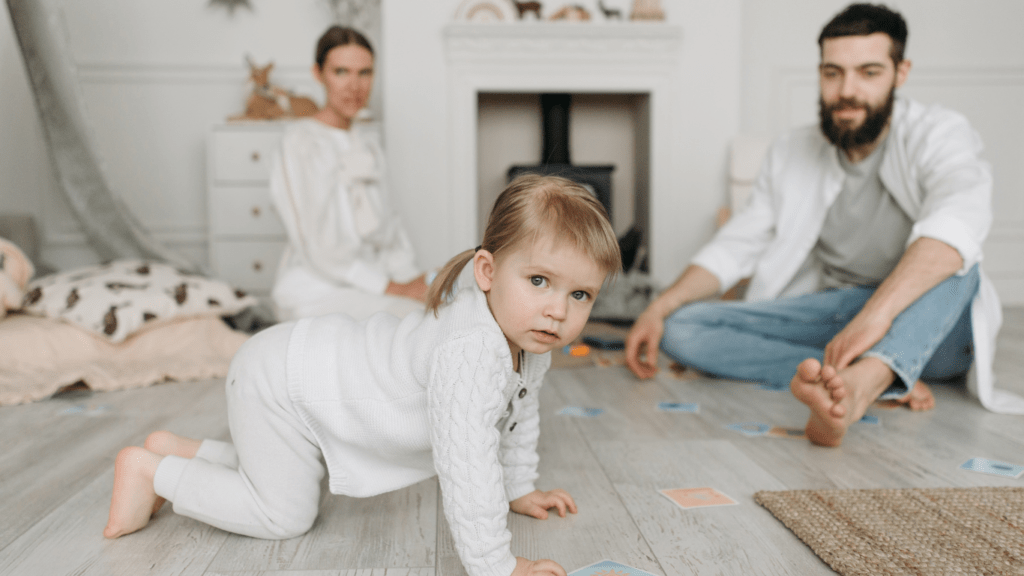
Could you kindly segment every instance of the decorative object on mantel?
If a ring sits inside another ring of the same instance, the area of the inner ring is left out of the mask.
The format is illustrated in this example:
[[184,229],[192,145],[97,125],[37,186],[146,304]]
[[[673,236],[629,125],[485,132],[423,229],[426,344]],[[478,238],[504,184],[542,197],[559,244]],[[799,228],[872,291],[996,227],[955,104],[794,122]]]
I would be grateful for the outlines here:
[[583,6],[577,5],[566,5],[554,13],[549,19],[553,21],[559,21],[563,20],[580,22],[584,21],[588,21],[592,18],[590,14]]
[[230,15],[233,15],[236,8],[246,8],[252,11],[253,9],[248,0],[210,0],[208,6],[215,7],[223,7],[227,9]]
[[664,11],[661,9],[661,0],[633,0],[633,6],[631,16],[631,20],[653,20],[660,21],[665,19]]
[[533,14],[533,18],[537,20],[542,20],[542,14],[541,12],[542,6],[540,2],[534,1],[520,2],[517,0],[513,0],[514,3],[518,11],[519,19],[521,20],[525,20],[528,14]]
[[354,27],[363,30],[369,29],[373,10],[377,8],[378,12],[380,0],[324,0],[328,5],[333,16],[334,23],[340,25]]
[[463,0],[456,11],[455,20],[460,21],[480,23],[511,22],[517,19],[517,8],[512,0]]
[[604,0],[598,0],[598,6],[607,21],[613,19],[618,20],[622,20],[622,11],[618,8],[612,7],[610,8],[605,6]]
[[291,91],[270,83],[269,74],[274,65],[272,61],[263,67],[259,67],[247,55],[246,60],[250,68],[250,79],[253,84],[252,93],[247,102],[245,111],[242,115],[229,117],[228,121],[257,120],[273,120],[281,118],[310,116],[318,112],[318,106],[309,98],[297,95]]

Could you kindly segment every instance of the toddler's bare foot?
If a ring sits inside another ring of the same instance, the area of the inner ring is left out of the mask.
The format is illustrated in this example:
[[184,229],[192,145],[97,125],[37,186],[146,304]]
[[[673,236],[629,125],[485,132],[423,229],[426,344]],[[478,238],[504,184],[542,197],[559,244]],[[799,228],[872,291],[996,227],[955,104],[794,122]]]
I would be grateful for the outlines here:
[[202,442],[202,441],[176,435],[168,431],[157,431],[150,434],[146,439],[144,445],[145,449],[156,454],[165,456],[172,455],[190,459],[195,456]]
[[132,446],[120,450],[115,463],[115,477],[108,523],[103,533],[106,538],[115,538],[139,530],[147,524],[152,514],[158,509],[156,505],[158,497],[153,489],[153,477],[163,456],[151,452],[143,448]]

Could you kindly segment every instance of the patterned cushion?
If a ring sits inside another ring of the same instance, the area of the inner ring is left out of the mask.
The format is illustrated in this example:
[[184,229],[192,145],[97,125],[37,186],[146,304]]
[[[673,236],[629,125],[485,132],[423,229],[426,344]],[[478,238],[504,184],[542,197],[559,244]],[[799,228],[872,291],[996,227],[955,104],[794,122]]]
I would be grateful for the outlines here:
[[257,304],[257,300],[221,281],[200,276],[182,274],[170,265],[126,258],[102,265],[76,269],[39,278],[29,284],[23,307],[24,312],[65,321],[99,334],[112,342],[120,342],[147,324],[176,318],[234,314],[249,306]]

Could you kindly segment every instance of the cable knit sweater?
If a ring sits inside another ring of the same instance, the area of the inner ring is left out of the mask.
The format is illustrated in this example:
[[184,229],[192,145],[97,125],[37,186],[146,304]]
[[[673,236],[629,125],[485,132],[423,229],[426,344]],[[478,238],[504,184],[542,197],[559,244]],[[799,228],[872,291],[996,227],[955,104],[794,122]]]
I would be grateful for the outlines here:
[[365,497],[401,488],[438,474],[444,507],[458,553],[470,576],[508,576],[516,566],[509,545],[512,537],[506,526],[509,502],[533,491],[538,459],[536,449],[539,432],[538,393],[551,356],[525,353],[518,373],[513,371],[509,346],[471,274],[464,274],[460,282],[463,287],[435,318],[432,312],[414,313],[400,319],[381,313],[359,323],[341,314],[302,320],[295,325],[286,355],[289,394],[323,452],[329,473],[329,485],[332,493]]

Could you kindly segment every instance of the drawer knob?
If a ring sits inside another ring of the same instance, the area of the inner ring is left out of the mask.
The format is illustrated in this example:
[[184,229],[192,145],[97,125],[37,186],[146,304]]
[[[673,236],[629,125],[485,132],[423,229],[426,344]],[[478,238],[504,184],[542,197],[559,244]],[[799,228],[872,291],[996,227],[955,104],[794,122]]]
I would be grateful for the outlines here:
[[257,260],[253,262],[253,268],[255,272],[261,272],[263,267],[262,262],[261,262]]
[[261,157],[259,152],[258,151],[254,151],[253,153],[252,151],[251,158],[254,163],[255,163],[259,162]]
[[254,206],[251,211],[253,217],[257,218],[261,216],[261,210],[259,206]]

